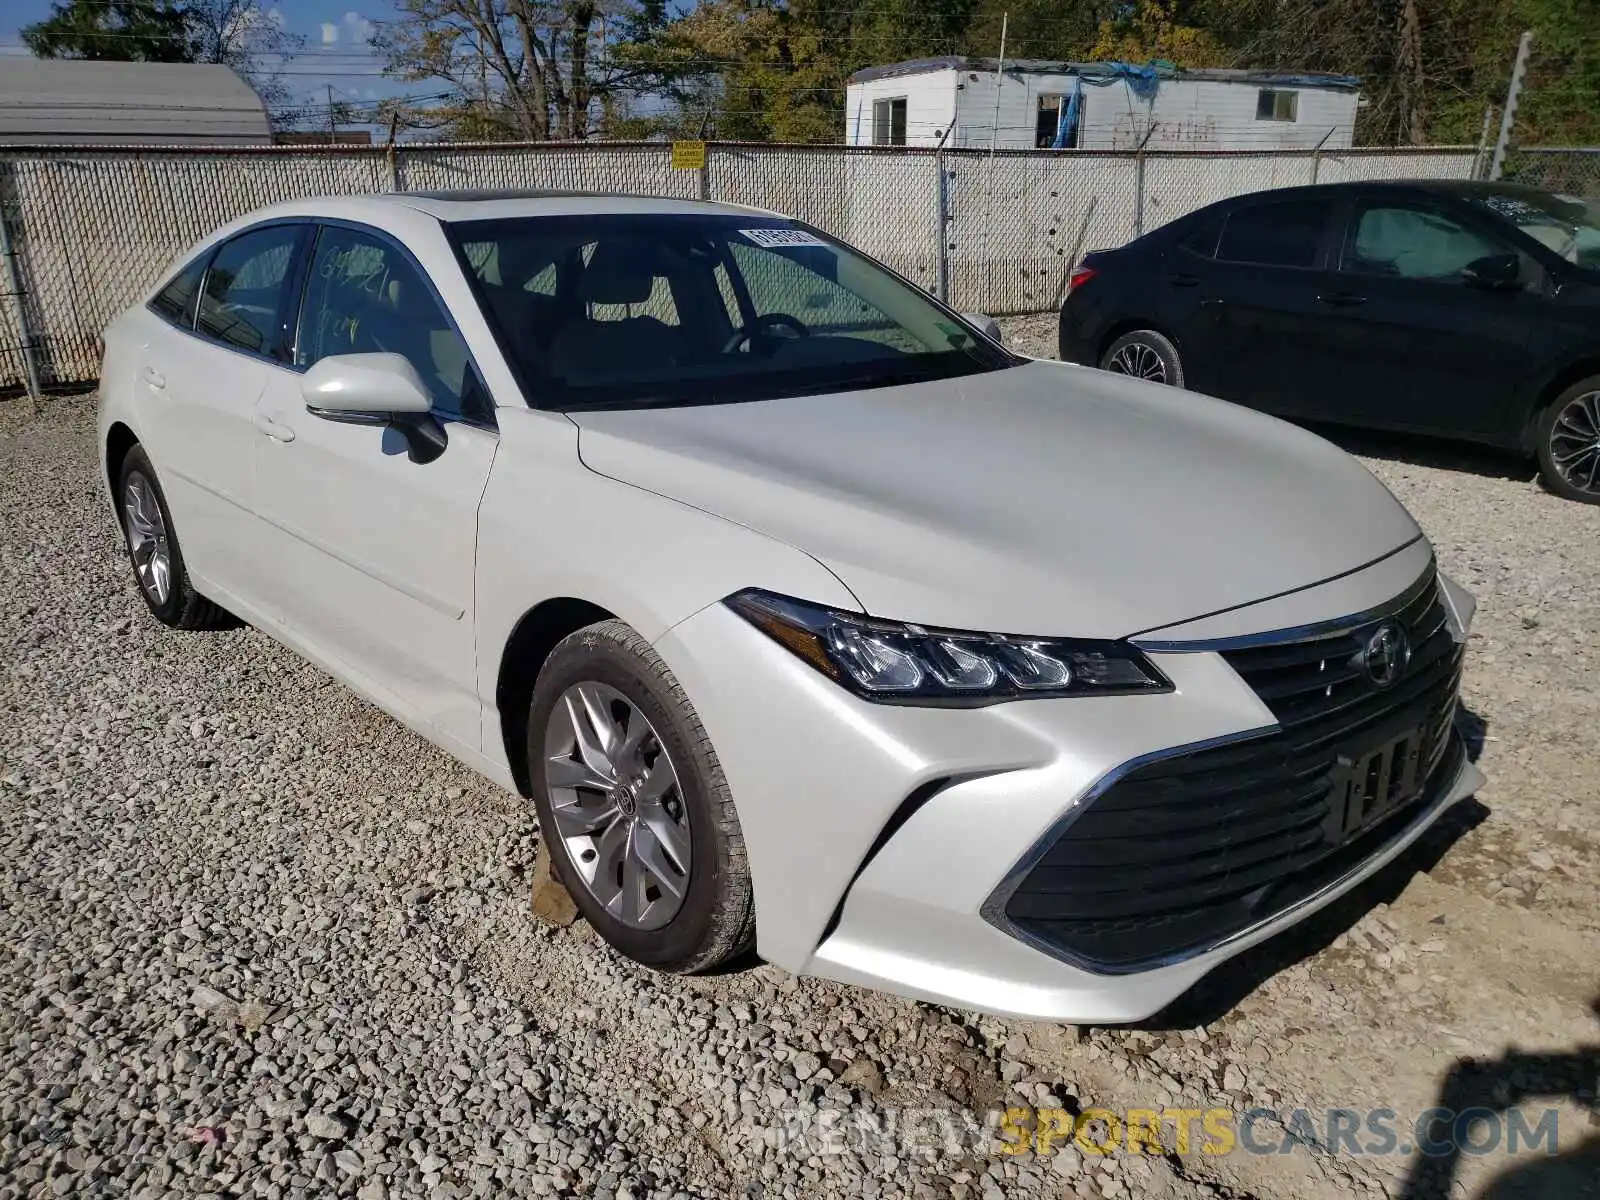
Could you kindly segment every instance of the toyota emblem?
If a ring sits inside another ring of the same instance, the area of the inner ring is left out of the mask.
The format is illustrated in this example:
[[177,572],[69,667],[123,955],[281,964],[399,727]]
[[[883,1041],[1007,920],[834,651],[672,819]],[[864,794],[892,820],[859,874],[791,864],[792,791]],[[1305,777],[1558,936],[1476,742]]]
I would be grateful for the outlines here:
[[1384,621],[1368,635],[1360,655],[1360,665],[1368,680],[1378,688],[1390,688],[1401,676],[1410,662],[1411,648],[1408,637],[1403,627],[1392,621]]

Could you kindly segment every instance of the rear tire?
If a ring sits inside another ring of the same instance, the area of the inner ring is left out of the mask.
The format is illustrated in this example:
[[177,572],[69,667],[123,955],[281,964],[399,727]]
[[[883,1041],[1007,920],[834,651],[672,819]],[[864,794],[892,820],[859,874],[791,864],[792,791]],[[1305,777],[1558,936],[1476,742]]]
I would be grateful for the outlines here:
[[1160,332],[1152,329],[1140,329],[1125,334],[1112,343],[1101,358],[1099,366],[1103,370],[1181,388],[1185,386],[1185,376],[1179,352],[1173,342]]
[[1535,422],[1535,445],[1543,483],[1549,490],[1562,497],[1584,503],[1600,504],[1600,376],[1593,376],[1580,381],[1563,391],[1539,415]]
[[196,591],[188,574],[168,505],[151,462],[142,447],[135,444],[123,458],[118,474],[116,509],[141,597],[157,620],[169,627],[186,630],[222,629],[238,624],[228,612]]
[[575,632],[556,646],[539,674],[531,699],[528,729],[529,774],[541,832],[555,874],[590,924],[619,953],[644,965],[673,974],[705,971],[747,950],[754,941],[753,891],[742,833],[715,751],[679,682],[649,644],[626,623],[610,619]]

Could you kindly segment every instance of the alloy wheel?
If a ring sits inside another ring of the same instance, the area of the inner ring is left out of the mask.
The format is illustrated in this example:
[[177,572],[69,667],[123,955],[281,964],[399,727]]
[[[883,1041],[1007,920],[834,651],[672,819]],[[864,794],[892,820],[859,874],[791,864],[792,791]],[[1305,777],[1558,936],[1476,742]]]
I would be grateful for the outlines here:
[[1153,382],[1164,383],[1168,381],[1166,364],[1154,349],[1140,342],[1131,342],[1121,347],[1109,360],[1106,369],[1115,373],[1122,373]]
[[688,888],[692,857],[691,833],[678,774],[657,731],[645,715],[617,689],[596,681],[583,681],[566,689],[553,707],[546,726],[544,775],[557,838],[561,839],[583,886],[616,919],[639,930],[655,930],[669,923],[682,907]]
[[1585,493],[1600,494],[1600,390],[1577,396],[1567,403],[1556,417],[1551,429],[1549,447],[1551,461],[1561,476],[1570,486]]
[[124,521],[130,552],[141,588],[156,605],[165,605],[171,593],[172,577],[169,538],[160,506],[151,483],[144,474],[134,473],[128,476],[123,501]]

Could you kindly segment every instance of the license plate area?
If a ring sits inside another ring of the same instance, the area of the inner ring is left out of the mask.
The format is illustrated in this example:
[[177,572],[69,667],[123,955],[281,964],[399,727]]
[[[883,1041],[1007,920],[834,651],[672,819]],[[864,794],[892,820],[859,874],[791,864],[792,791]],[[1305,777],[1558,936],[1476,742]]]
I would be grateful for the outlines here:
[[1330,774],[1327,815],[1324,825],[1325,840],[1336,844],[1346,842],[1416,797],[1424,784],[1428,730],[1420,723],[1385,737],[1382,741],[1356,753],[1340,753]]

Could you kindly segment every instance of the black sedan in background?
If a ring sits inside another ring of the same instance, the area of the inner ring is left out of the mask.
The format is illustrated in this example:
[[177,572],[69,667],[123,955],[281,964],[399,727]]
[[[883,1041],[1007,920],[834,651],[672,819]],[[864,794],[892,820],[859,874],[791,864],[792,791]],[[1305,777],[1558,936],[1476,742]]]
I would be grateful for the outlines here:
[[1181,386],[1295,419],[1447,435],[1536,455],[1548,487],[1571,499],[1600,504],[1600,204],[1503,183],[1427,182],[1341,184],[1279,190],[1233,198],[1188,215],[1119,249],[1089,254],[1075,271],[1061,315],[1058,346],[1064,359]]

